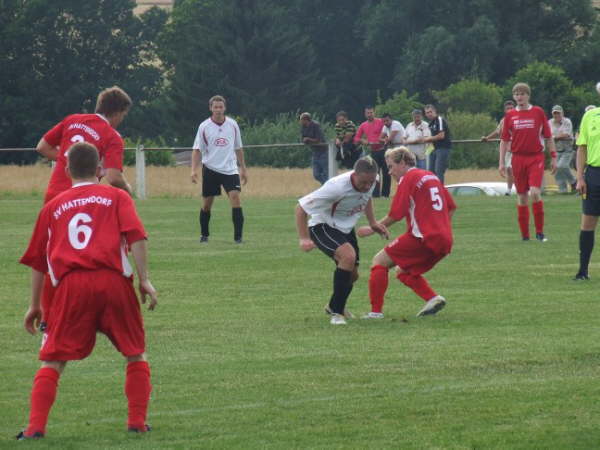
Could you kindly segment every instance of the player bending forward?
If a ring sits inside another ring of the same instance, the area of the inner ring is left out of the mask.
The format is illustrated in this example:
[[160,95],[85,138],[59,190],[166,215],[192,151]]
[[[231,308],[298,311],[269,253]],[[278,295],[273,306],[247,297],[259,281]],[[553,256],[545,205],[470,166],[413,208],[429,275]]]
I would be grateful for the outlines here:
[[[437,177],[431,172],[416,168],[415,156],[406,147],[399,147],[386,151],[385,158],[390,175],[399,183],[388,215],[378,222],[385,228],[406,217],[407,231],[374,256],[369,281],[369,293],[372,309],[363,319],[380,319],[384,317],[383,312],[384,296],[388,286],[388,272],[391,267],[396,266],[397,278],[427,302],[416,316],[433,315],[445,306],[446,300],[432,289],[422,275],[430,270],[451,251],[453,241],[452,237],[451,218],[456,206],[451,196]],[[374,227],[361,227],[357,232],[362,237],[373,234]]]
[[[334,290],[325,312],[331,315],[330,323],[334,325],[346,324],[345,318],[353,317],[345,308],[347,300],[358,277],[359,252],[354,227],[364,211],[369,223],[371,232],[388,237],[387,229],[375,220],[372,202],[372,194],[375,187],[378,167],[370,156],[359,159],[354,166],[354,170],[337,176],[327,181],[322,187],[300,199],[296,211],[296,220],[300,249],[307,252],[317,247],[337,264],[333,279]],[[308,215],[312,216],[307,224]]]
[[149,309],[154,309],[157,302],[156,292],[149,280],[146,265],[146,234],[130,197],[124,190],[98,184],[99,158],[96,148],[89,143],[78,143],[70,147],[67,158],[67,169],[72,179],[73,186],[46,203],[40,213],[28,248],[20,262],[32,268],[32,290],[31,303],[24,320],[25,329],[32,334],[41,317],[40,296],[44,273],[49,273],[56,288],[52,310],[39,355],[42,364],[35,376],[31,393],[31,407],[28,427],[16,437],[20,440],[44,437],[48,416],[56,396],[59,378],[68,361],[85,359],[93,350],[97,331],[104,333],[127,360],[125,391],[128,402],[128,430],[142,433],[150,429],[145,422],[151,389],[150,370],[145,354],[145,335],[140,307],[132,282],[132,269],[126,257],[126,246],[131,248],[136,265],[142,302],[146,302],[146,295],[150,295]]

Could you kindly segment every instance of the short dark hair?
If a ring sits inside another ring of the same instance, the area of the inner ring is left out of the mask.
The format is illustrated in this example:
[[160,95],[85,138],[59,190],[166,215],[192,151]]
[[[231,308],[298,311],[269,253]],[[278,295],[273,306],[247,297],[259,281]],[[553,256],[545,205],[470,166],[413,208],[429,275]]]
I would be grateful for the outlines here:
[[339,117],[343,117],[348,118],[348,115],[345,110],[344,112],[343,110],[338,112],[337,111],[336,117],[335,115],[336,119]]
[[378,173],[379,169],[377,164],[372,157],[367,155],[358,159],[354,165],[354,171],[357,173],[364,173],[371,174]]
[[386,114],[385,112],[382,116],[382,118],[390,118],[390,119],[392,118],[391,114],[386,112]]
[[512,100],[509,100],[505,101],[503,105],[504,107],[511,106],[515,107],[515,102]]
[[374,109],[374,106],[370,105],[368,105],[364,107],[364,110],[370,109]]
[[426,105],[425,105],[423,109],[426,110],[430,109],[436,112],[437,112],[437,108],[432,104],[428,104]]
[[96,175],[97,168],[99,164],[99,155],[95,146],[86,142],[78,142],[70,147],[67,154],[69,171],[73,179],[83,179],[90,178]]
[[95,111],[97,113],[109,117],[115,114],[128,110],[132,105],[132,101],[128,94],[124,90],[117,86],[113,86],[100,92],[98,96]]

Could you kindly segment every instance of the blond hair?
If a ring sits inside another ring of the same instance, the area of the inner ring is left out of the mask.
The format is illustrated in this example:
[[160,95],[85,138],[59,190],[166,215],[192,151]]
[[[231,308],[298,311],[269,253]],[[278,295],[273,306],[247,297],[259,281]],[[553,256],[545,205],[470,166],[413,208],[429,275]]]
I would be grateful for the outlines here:
[[221,95],[215,95],[209,99],[209,108],[212,107],[213,102],[223,102],[226,107],[226,102],[225,98]]
[[514,94],[518,92],[525,93],[528,95],[531,95],[531,90],[530,86],[526,83],[522,82],[519,82],[514,85],[512,89],[512,93]]
[[416,166],[416,159],[414,154],[407,148],[403,146],[401,146],[388,149],[385,153],[385,158],[397,164],[404,161],[407,166],[412,167]]

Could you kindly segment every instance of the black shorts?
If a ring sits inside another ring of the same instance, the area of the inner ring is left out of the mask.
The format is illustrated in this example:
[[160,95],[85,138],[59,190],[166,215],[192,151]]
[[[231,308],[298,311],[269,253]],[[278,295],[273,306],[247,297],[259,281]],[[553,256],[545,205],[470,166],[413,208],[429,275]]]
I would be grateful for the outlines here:
[[241,191],[241,186],[239,174],[235,174],[229,175],[220,173],[203,166],[202,169],[202,197],[209,197],[221,195],[221,185],[227,193],[233,190]]
[[346,243],[350,243],[354,249],[356,254],[356,260],[355,264],[359,266],[359,249],[354,229],[349,233],[344,233],[324,223],[309,227],[310,236],[312,240],[320,250],[332,259],[337,248]]
[[600,167],[594,167],[588,166],[585,170],[584,179],[586,183],[586,193],[585,198],[582,199],[582,211],[584,215],[595,216],[600,216]]

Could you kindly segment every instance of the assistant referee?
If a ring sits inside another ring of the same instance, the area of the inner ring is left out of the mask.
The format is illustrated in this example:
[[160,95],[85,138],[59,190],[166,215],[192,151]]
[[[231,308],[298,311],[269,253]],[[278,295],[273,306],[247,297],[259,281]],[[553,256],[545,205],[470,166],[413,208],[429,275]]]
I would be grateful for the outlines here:
[[595,108],[586,112],[581,122],[579,136],[576,142],[578,146],[577,157],[577,190],[582,196],[582,208],[581,227],[579,243],[580,253],[580,267],[574,278],[574,281],[589,280],[588,268],[594,245],[595,230],[600,214],[600,108]]

